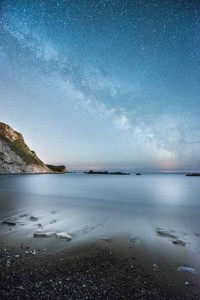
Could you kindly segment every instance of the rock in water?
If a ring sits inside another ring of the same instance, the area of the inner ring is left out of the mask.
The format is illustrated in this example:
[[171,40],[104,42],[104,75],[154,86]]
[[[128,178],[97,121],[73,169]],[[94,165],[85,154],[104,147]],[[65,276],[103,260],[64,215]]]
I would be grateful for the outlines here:
[[111,242],[112,240],[112,239],[108,237],[101,236],[98,238],[107,242]]
[[194,177],[198,176],[199,178],[200,174],[200,173],[189,173],[184,176],[190,176]]
[[59,232],[61,233],[56,233],[56,237],[70,241],[72,238],[70,235],[64,232]]
[[176,236],[175,236],[169,232],[161,229],[158,229],[157,231],[157,235],[163,237],[171,238],[176,239]]
[[4,220],[3,223],[8,225],[11,226],[16,226],[16,222],[12,220]]
[[139,241],[139,238],[137,236],[133,236],[130,238],[130,242],[135,243]]
[[180,240],[176,240],[171,242],[175,245],[186,246],[186,243],[184,241]]
[[37,221],[39,219],[37,217],[31,216],[30,219],[30,221]]
[[50,231],[35,231],[34,236],[35,237],[43,237],[41,238],[46,237],[55,236],[56,234],[56,232]]
[[105,175],[130,175],[129,173],[121,172],[117,171],[119,172],[115,172],[101,171],[95,171],[91,170],[89,171],[84,171],[85,174],[88,174],[92,175],[90,174]]
[[197,272],[194,268],[185,266],[179,266],[177,269],[178,271],[183,272],[190,272],[188,273],[196,274]]

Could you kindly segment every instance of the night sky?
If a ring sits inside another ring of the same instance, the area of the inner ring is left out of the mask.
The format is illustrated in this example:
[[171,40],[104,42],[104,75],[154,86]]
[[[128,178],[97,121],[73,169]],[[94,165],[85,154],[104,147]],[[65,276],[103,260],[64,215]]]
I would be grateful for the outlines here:
[[0,119],[18,131],[22,132],[28,145],[47,163],[62,163],[72,169],[99,168],[114,168],[118,169],[179,171],[184,170],[200,170],[200,1],[146,0],[33,0],[0,0]]

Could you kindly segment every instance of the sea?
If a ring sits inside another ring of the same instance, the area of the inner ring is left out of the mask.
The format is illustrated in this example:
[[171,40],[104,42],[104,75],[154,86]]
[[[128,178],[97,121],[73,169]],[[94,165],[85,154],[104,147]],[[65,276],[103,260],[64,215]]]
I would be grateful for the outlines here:
[[[75,245],[101,239],[106,243],[116,240],[118,247],[132,249],[132,246],[144,250],[156,263],[166,263],[176,269],[180,264],[193,267],[200,272],[200,177],[188,177],[183,174],[158,173],[154,174],[145,173],[140,176],[132,174],[126,176],[114,175],[103,175],[85,174],[80,173],[52,174],[30,175],[0,175],[0,242],[13,245],[17,243],[35,243],[34,232],[40,230],[54,232],[65,232],[71,235],[72,239],[70,243],[64,241],[58,242],[51,238],[47,239],[53,250],[62,243],[62,249],[71,245]],[[15,221],[17,226],[9,226],[3,223],[7,219]],[[35,221],[31,220],[31,216],[36,217]]]

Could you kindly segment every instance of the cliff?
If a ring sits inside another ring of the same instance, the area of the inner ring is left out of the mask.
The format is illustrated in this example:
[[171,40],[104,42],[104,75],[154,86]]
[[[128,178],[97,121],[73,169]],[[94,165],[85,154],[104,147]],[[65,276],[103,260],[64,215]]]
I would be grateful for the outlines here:
[[30,149],[26,144],[22,135],[22,134],[14,130],[8,125],[0,122],[0,173],[50,173],[54,171],[43,163],[37,156],[35,152],[30,150]]

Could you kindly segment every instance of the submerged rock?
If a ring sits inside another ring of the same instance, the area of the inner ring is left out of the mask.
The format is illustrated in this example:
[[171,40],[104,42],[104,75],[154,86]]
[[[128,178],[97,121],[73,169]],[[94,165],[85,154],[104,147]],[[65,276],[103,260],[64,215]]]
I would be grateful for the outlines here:
[[160,229],[157,230],[157,235],[162,237],[166,237],[170,238],[177,239],[176,236],[167,231]]
[[133,236],[130,238],[130,242],[134,243],[138,242],[139,238],[137,236]]
[[64,232],[59,232],[61,233],[56,233],[56,237],[70,241],[72,238],[70,235]]
[[56,220],[51,220],[49,223],[49,224],[53,224],[57,222]]
[[178,271],[183,272],[190,272],[188,273],[196,274],[197,272],[194,268],[185,266],[179,266],[177,269]]
[[180,240],[175,240],[171,242],[175,245],[186,246],[186,243],[184,241]]
[[50,231],[35,231],[34,236],[35,237],[46,237],[55,236],[56,234],[56,232]]
[[26,214],[21,214],[20,217],[21,218],[29,216]]
[[108,237],[102,237],[104,236],[98,238],[101,239],[107,242],[111,242],[112,240],[112,239]]
[[4,219],[3,224],[6,224],[10,226],[16,226],[16,222],[12,220],[5,220]]
[[37,217],[31,216],[30,219],[30,221],[37,221],[39,219]]

